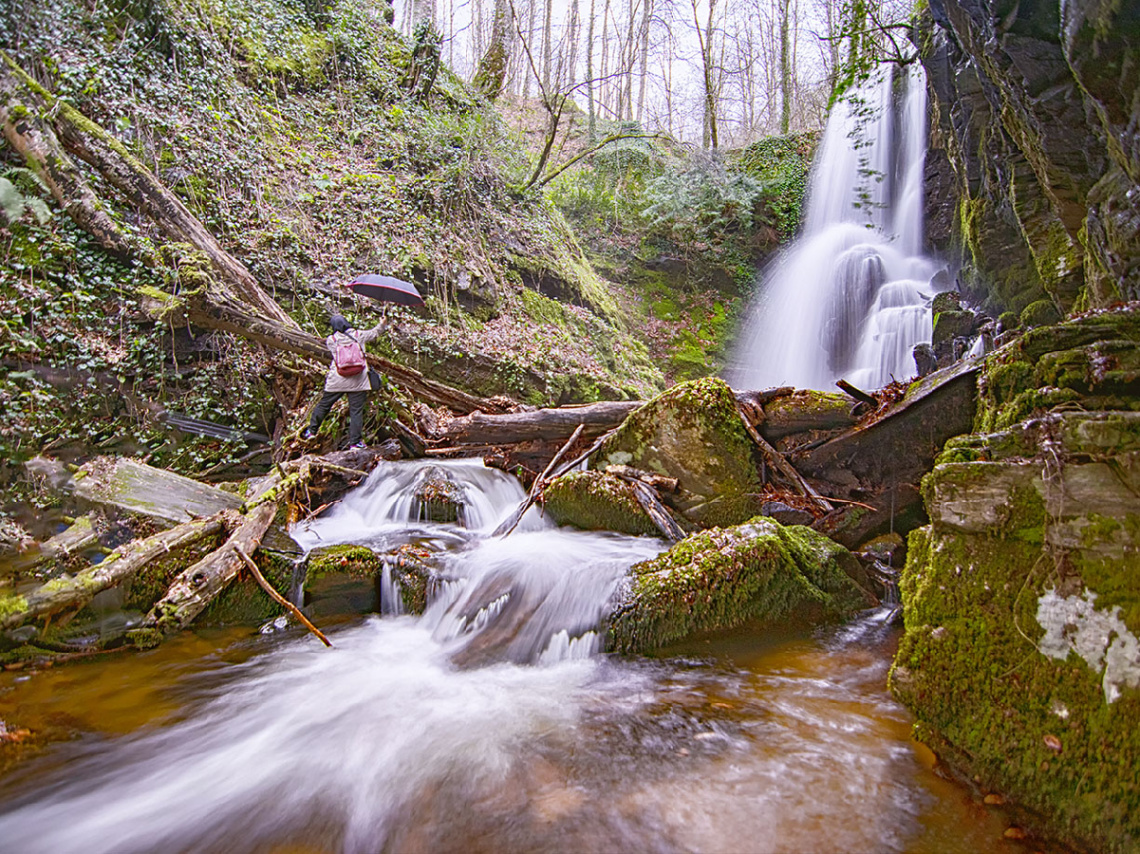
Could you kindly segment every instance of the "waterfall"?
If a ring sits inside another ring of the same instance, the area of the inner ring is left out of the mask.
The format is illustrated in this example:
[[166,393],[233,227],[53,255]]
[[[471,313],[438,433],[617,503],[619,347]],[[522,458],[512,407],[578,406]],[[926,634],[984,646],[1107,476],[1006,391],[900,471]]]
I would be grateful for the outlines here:
[[926,140],[926,90],[923,70],[915,65],[898,80],[905,91],[900,103],[894,96],[895,81],[889,72],[882,72],[832,111],[810,179],[803,233],[765,274],[726,377],[736,388],[762,388],[781,385],[830,390],[840,378],[869,390],[915,376],[912,347],[932,339],[932,320],[928,305],[933,294],[944,287],[932,281],[941,267],[921,253],[923,229],[923,175]]

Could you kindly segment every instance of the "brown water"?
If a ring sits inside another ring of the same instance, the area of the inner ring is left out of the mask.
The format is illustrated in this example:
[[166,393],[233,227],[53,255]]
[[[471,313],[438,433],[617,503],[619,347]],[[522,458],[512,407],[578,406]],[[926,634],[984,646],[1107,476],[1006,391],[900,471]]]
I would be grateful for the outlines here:
[[150,652],[0,677],[0,720],[74,737],[17,766],[0,784],[0,851],[463,851],[952,852],[1023,851],[1002,837],[1008,819],[932,771],[932,755],[909,738],[910,718],[884,688],[895,633],[870,617],[844,630],[764,642],[747,636],[675,650],[665,659],[567,661],[544,667],[501,664],[477,670],[456,670],[411,617],[371,619],[332,632],[336,650],[324,650],[306,638],[262,638],[239,632],[187,635]]

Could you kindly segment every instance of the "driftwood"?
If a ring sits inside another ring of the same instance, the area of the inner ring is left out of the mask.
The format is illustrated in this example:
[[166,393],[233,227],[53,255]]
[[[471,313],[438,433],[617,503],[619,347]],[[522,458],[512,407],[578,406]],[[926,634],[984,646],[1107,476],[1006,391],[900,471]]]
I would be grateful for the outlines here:
[[168,523],[177,523],[239,508],[243,502],[240,497],[207,484],[126,458],[98,457],[81,467],[63,488],[82,501],[112,507],[124,512],[144,515]]
[[972,430],[975,409],[977,362],[967,361],[933,373],[917,382],[900,402],[869,423],[845,432],[823,444],[792,455],[798,470],[830,495],[875,505],[874,513],[845,507],[819,520],[814,527],[849,548],[864,540],[868,533],[891,525],[894,518],[920,505],[919,483],[948,439]]
[[875,397],[855,387],[845,380],[841,379],[836,382],[837,386],[854,399],[862,403],[869,405],[873,409],[878,407],[879,403]]
[[622,423],[629,414],[644,405],[643,401],[608,401],[588,405],[541,409],[514,413],[493,415],[476,412],[462,418],[457,418],[438,428],[428,439],[435,444],[445,444],[452,447],[465,445],[484,446],[502,445],[526,441],[563,441],[581,426],[585,436],[593,437]]
[[526,499],[512,515],[497,527],[492,536],[507,536],[515,529],[527,511],[537,498],[550,473],[568,450],[580,438],[584,431],[584,425],[580,424],[564,445],[556,454],[547,467],[535,480]]
[[628,480],[634,480],[642,482],[650,486],[659,492],[677,493],[680,487],[679,479],[644,471],[624,464],[622,465],[607,465],[605,471]]
[[234,546],[235,551],[250,571],[256,581],[271,598],[291,613],[312,633],[318,637],[326,647],[332,647],[331,641],[312,623],[305,616],[293,603],[282,597],[265,578],[256,564],[240,547]]
[[25,573],[58,559],[65,559],[99,545],[99,537],[89,516],[83,516],[74,520],[68,528],[35,547],[9,561],[9,569],[14,573]]
[[748,421],[747,416],[741,413],[741,419],[748,433],[755,443],[761,450],[765,458],[770,462],[789,480],[800,494],[814,499],[826,512],[833,509],[832,505],[811,486],[782,455],[766,441]]
[[9,630],[37,617],[77,609],[85,605],[97,594],[127,581],[150,562],[175,550],[217,535],[224,529],[223,515],[219,514],[205,519],[194,520],[127,545],[112,553],[100,563],[79,573],[72,579],[54,579],[25,596],[13,595],[0,599],[0,629]]
[[[641,479],[637,477],[616,473],[618,477],[630,484],[638,503],[665,538],[672,542],[677,542],[685,537],[685,533],[674,519],[661,501],[657,491]],[[607,471],[617,467],[610,466]]]

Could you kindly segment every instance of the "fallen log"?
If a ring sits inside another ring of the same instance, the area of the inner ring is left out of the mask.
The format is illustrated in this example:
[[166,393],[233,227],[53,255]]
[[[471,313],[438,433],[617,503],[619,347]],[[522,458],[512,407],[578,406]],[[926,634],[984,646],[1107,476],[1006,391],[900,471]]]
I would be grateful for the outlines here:
[[639,479],[633,477],[618,475],[632,486],[635,498],[650,519],[658,528],[667,540],[671,542],[677,542],[685,537],[685,533],[668,511],[661,501],[655,489]]
[[166,593],[153,607],[142,623],[143,628],[156,628],[166,635],[187,627],[229,583],[243,566],[239,551],[249,554],[256,550],[277,511],[276,503],[265,503],[256,507],[238,523],[224,545],[179,574]]
[[83,465],[62,488],[83,501],[153,518],[174,524],[239,508],[243,500],[238,496],[192,479],[127,458],[113,457],[99,457]]
[[792,483],[794,488],[801,494],[814,499],[818,505],[826,511],[832,511],[832,505],[816,491],[782,455],[765,440],[749,422],[747,416],[742,412],[740,417],[749,435],[769,462]]
[[8,568],[14,574],[27,573],[43,565],[59,559],[65,560],[73,555],[99,545],[98,535],[89,516],[83,516],[75,520],[68,528],[35,547],[9,561]]
[[643,405],[644,401],[607,401],[588,405],[542,409],[504,414],[487,414],[479,412],[453,420],[439,427],[427,438],[434,444],[455,447],[466,445],[480,446],[509,444],[525,441],[562,441],[582,426],[586,436],[593,437],[618,425],[632,412]]
[[113,552],[100,563],[79,573],[73,578],[53,579],[27,595],[11,595],[0,598],[0,629],[9,630],[20,626],[29,620],[84,606],[98,593],[119,585],[128,580],[154,559],[163,557],[173,551],[221,533],[224,528],[223,513],[208,518],[194,520],[127,545]]
[[[91,165],[130,202],[146,213],[164,234],[205,254],[215,274],[208,288],[196,290],[188,301],[152,289],[144,293],[169,309],[183,309],[186,318],[202,328],[226,331],[277,350],[328,358],[323,339],[303,332],[241,262],[228,253],[186,206],[108,132],[36,83],[5,53],[0,50],[0,118],[6,140],[24,156],[30,168],[45,179],[53,195],[74,221],[110,252],[120,257],[137,256],[152,266],[158,263],[157,256],[125,233],[107,213],[66,152],[70,152]],[[368,362],[386,373],[413,396],[463,412],[504,412],[508,408],[499,402],[484,400],[431,380],[416,371],[371,354]],[[49,115],[51,124],[29,118]]]
[[[164,303],[164,310],[177,320],[181,317],[198,327],[229,332],[272,349],[315,357],[324,361],[330,358],[324,339],[296,328],[278,323],[238,301],[223,299],[211,294],[198,293],[185,300],[162,292],[148,291],[147,294]],[[505,413],[509,407],[502,402],[475,396],[425,377],[422,373],[369,352],[366,357],[369,364],[384,373],[413,397],[463,413],[478,412]]]
[[[260,286],[255,278],[243,264],[223,249],[211,232],[190,212],[177,196],[170,191],[114,137],[67,102],[54,96],[25,73],[8,54],[0,51],[0,87],[14,96],[18,94],[36,114],[49,116],[60,141],[70,153],[90,164],[133,205],[147,214],[158,228],[173,241],[185,243],[204,254],[220,278],[212,286],[256,308],[266,316],[285,326],[296,328],[296,323]],[[5,122],[5,134],[10,135],[7,129],[11,122]]]

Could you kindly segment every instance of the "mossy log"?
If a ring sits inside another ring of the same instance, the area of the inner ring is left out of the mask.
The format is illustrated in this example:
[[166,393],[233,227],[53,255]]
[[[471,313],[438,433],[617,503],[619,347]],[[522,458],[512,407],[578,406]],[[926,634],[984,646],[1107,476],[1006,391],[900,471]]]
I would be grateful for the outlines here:
[[5,139],[33,172],[43,180],[57,203],[77,225],[95,237],[100,245],[119,258],[127,258],[139,251],[140,247],[126,235],[104,207],[75,164],[63,149],[50,124],[41,119],[37,110],[29,109],[21,90],[26,89],[5,62],[0,62],[0,121]]
[[[330,358],[324,339],[260,314],[250,307],[236,300],[222,299],[212,294],[199,293],[184,303],[179,302],[175,307],[185,315],[185,319],[199,327],[229,332],[273,349],[316,357],[323,360]],[[413,369],[369,353],[366,358],[371,366],[384,373],[413,397],[463,413],[478,412],[501,413],[507,410],[501,402],[478,397],[430,379]]]
[[239,522],[224,545],[182,572],[170,587],[165,596],[156,603],[143,622],[143,627],[160,629],[163,633],[169,634],[187,627],[230,582],[245,565],[241,553],[248,555],[255,552],[278,510],[276,503],[264,503],[255,508]]
[[99,537],[89,516],[82,516],[74,521],[68,528],[10,561],[9,568],[15,574],[25,573],[61,558],[65,559],[98,545]]
[[208,518],[194,520],[127,545],[114,552],[99,564],[81,572],[73,578],[61,578],[50,581],[31,593],[24,595],[12,595],[0,598],[0,629],[9,630],[38,617],[76,609],[86,604],[98,593],[121,584],[131,578],[151,561],[178,549],[216,535],[224,529],[223,515],[219,514]]
[[131,514],[140,514],[168,523],[174,524],[239,508],[243,500],[238,496],[192,479],[127,458],[99,457],[80,468],[65,487],[78,499],[95,504],[113,507]]

